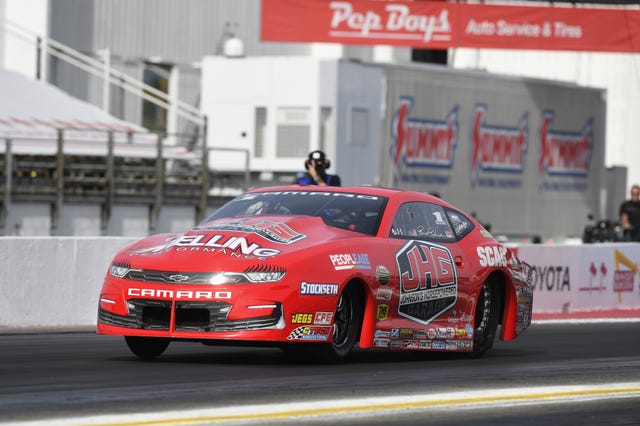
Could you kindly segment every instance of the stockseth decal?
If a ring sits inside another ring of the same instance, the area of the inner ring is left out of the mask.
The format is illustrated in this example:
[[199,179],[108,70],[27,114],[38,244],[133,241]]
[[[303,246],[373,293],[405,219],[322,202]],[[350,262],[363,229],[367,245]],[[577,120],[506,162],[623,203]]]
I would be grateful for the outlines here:
[[428,324],[456,304],[458,293],[457,274],[452,255],[446,247],[426,242],[413,240],[407,242],[396,254],[396,259],[400,281],[400,298],[398,310],[399,315],[424,325]]
[[409,118],[414,99],[410,97],[403,97],[399,102],[392,123],[392,134],[393,142],[390,153],[397,168],[402,163],[410,167],[416,166],[423,167],[451,168],[453,164],[454,153],[457,145],[458,131],[458,108],[454,107],[444,121]]
[[526,111],[516,126],[512,127],[492,125],[485,124],[485,118],[487,111],[487,105],[476,104],[472,135],[471,180],[472,185],[508,187],[522,187],[522,179],[514,180],[483,178],[479,176],[479,171],[523,174],[525,155],[527,151],[528,137],[528,115]]
[[305,238],[306,236],[295,231],[287,225],[283,223],[270,221],[257,218],[221,218],[197,228],[195,230],[218,230],[235,231],[253,233],[272,242],[283,244],[290,244]]
[[312,283],[302,282],[300,285],[300,295],[308,295],[329,296],[338,295],[339,288],[338,284],[316,283]]

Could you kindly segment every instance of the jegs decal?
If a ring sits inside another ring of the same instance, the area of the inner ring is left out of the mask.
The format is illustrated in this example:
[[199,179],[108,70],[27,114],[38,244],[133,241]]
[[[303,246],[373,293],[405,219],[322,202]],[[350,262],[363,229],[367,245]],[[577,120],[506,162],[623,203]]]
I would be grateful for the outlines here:
[[396,254],[396,260],[399,274],[400,288],[400,297],[398,309],[399,315],[413,321],[426,325],[456,304],[458,295],[458,282],[453,257],[448,248],[428,242],[411,240],[404,244]]

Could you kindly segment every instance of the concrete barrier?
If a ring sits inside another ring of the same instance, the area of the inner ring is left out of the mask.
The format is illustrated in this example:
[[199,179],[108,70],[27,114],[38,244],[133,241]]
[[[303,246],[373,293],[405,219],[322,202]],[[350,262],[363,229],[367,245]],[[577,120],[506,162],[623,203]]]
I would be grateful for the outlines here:
[[[134,237],[0,237],[0,331],[33,328],[95,327],[99,292],[110,261],[117,251],[138,239]],[[565,313],[578,311],[624,309],[640,309],[640,282],[639,278],[640,244],[616,244],[570,245],[521,245],[515,248],[520,256],[534,267],[534,313],[549,312]]]
[[110,261],[118,250],[139,239],[130,237],[0,237],[0,330],[10,328],[51,327],[71,327],[94,326],[96,321],[98,299],[103,279]]
[[535,288],[533,309],[534,313],[567,313],[582,311],[640,309],[640,278],[639,274],[640,256],[640,243],[603,243],[602,244],[568,245],[521,245],[515,248],[520,258],[533,266]]

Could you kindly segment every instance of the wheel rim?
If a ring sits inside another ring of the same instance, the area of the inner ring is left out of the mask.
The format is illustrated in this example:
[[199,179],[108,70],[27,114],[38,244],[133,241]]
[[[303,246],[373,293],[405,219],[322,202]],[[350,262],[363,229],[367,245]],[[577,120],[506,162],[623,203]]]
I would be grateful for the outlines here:
[[349,331],[352,320],[353,311],[349,297],[344,292],[339,299],[336,310],[333,333],[333,342],[336,347],[339,347],[343,345],[347,342],[349,335]]

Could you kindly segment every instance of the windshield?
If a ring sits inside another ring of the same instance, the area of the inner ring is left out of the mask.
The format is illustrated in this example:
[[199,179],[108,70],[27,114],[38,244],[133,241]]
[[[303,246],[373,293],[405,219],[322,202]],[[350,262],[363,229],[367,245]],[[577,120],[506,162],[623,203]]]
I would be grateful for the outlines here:
[[260,192],[243,194],[230,201],[206,219],[204,224],[217,219],[241,216],[274,215],[300,215],[320,217],[327,225],[370,235],[376,235],[388,198],[384,197],[354,193],[303,191],[284,191],[280,192]]

